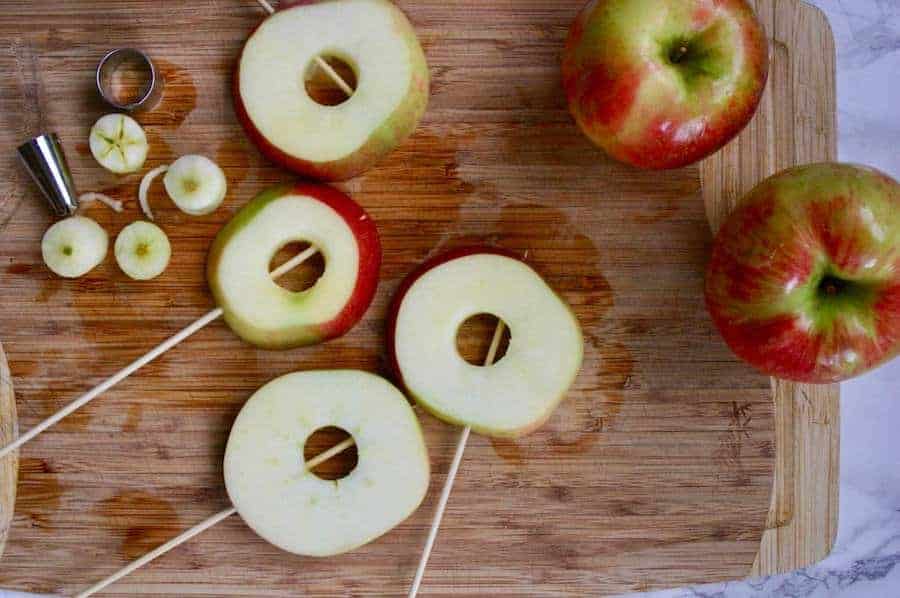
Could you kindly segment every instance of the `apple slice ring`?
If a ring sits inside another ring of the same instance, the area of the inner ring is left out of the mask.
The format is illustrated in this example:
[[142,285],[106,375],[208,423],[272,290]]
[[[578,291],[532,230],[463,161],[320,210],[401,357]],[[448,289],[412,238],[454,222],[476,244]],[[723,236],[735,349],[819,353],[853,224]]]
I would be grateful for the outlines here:
[[[300,372],[276,379],[260,389],[242,409],[234,425],[225,451],[224,474],[229,497],[246,523],[265,540],[291,553],[320,557],[344,553],[377,538],[408,517],[420,505],[429,484],[428,456],[419,423],[403,394],[383,378],[363,372]],[[357,446],[358,463],[351,473],[340,480],[328,481],[307,473],[299,449],[316,430],[333,425],[350,433]]]
[[[260,3],[271,13],[246,40],[237,64],[233,91],[237,116],[248,136],[265,156],[276,164],[305,176],[327,181],[347,180],[369,169],[413,132],[426,108],[429,94],[429,73],[426,59],[413,27],[400,9],[388,0],[334,0],[325,2],[302,2],[274,11],[268,3]],[[314,69],[323,69],[351,97],[342,103],[331,106],[318,103],[307,91],[305,81]],[[355,90],[339,78],[323,58],[337,58],[353,70],[357,83]]]
[[[208,261],[207,274],[211,291],[224,312],[225,320],[237,335],[258,347],[270,349],[285,349],[317,343],[342,335],[360,319],[372,301],[377,287],[381,258],[381,248],[376,225],[360,206],[340,191],[326,186],[298,184],[269,188],[250,202],[221,230],[212,246]],[[312,288],[300,292],[293,292],[279,286],[270,276],[269,265],[274,255],[283,247],[294,242],[306,242],[323,254],[326,264],[324,272]]]
[[[76,598],[91,596],[236,513],[262,538],[285,551],[304,556],[325,557],[347,552],[375,540],[401,523],[419,507],[429,486],[430,464],[420,424],[404,395],[385,379],[359,370],[299,372],[282,376],[261,387],[243,406],[230,432],[224,459],[224,480],[232,506],[212,516],[78,594]],[[303,457],[305,444],[315,431],[333,425],[351,433],[351,438],[307,461]],[[326,481],[314,474],[314,468],[356,444],[358,453],[357,465],[340,480]]]
[[[429,261],[406,279],[395,297],[389,325],[389,351],[396,373],[415,400],[435,416],[449,423],[470,427],[478,433],[493,437],[516,437],[529,433],[543,424],[564,396],[580,369],[583,353],[583,338],[577,321],[571,310],[533,269],[512,253],[492,248],[476,247],[456,250]],[[466,362],[457,352],[456,339],[459,328],[467,318],[484,313],[495,315],[510,328],[511,339],[505,356],[491,367],[479,367]]]

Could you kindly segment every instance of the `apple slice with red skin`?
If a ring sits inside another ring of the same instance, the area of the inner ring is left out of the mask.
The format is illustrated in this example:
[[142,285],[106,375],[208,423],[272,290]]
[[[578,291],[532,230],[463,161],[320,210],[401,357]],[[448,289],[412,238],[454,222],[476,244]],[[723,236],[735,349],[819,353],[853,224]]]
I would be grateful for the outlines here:
[[[375,223],[361,207],[345,194],[329,186],[300,183],[269,188],[249,202],[218,234],[211,248],[207,265],[207,277],[214,297],[224,312],[225,320],[238,336],[259,347],[269,349],[286,349],[322,342],[344,335],[361,319],[373,300],[377,288],[382,255],[379,237]],[[317,248],[325,258],[325,271],[312,287],[302,292],[293,292],[279,286],[269,275],[269,263],[280,249],[294,242],[306,242]]]
[[563,83],[572,115],[585,134],[615,159],[646,169],[669,169],[689,165],[714,153],[739,133],[754,116],[768,78],[768,47],[766,35],[747,0],[593,0],[586,5],[571,26],[562,64]]
[[[427,105],[430,77],[427,63],[413,27],[401,10],[388,0],[330,0],[290,2],[262,22],[248,38],[239,57],[234,78],[233,93],[237,118],[261,153],[276,164],[307,177],[325,181],[347,180],[364,172],[389,153],[413,132]],[[334,56],[348,64],[356,72],[358,84],[352,96],[340,105],[328,106],[317,104],[305,90],[303,80],[316,57]]]
[[900,184],[876,170],[845,164],[816,164],[790,169],[765,180],[743,198],[717,235],[706,281],[706,305],[724,338],[737,355],[768,375],[808,383],[834,383],[854,377],[900,354]]
[[[518,255],[503,249],[488,247],[467,247],[450,251],[427,261],[406,278],[398,290],[391,307],[388,322],[388,349],[390,362],[397,378],[417,402],[436,417],[453,424],[469,427],[486,436],[509,438],[525,435],[540,427],[550,416],[577,376],[583,357],[583,338],[576,318],[567,304]],[[483,367],[468,364],[458,353],[456,339],[459,328],[468,318],[483,313],[495,314],[510,328],[510,341],[506,354],[491,366]]]

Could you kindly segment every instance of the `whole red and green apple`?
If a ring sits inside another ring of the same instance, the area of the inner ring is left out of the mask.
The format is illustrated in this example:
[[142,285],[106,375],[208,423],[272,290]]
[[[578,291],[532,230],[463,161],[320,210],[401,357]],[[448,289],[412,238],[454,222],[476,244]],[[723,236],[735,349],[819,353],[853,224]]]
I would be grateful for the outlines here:
[[757,108],[768,78],[768,40],[751,6],[744,0],[593,0],[585,6],[572,25],[565,48],[562,66],[563,83],[571,112],[582,131],[613,158],[646,169],[671,169],[695,163],[720,149],[749,123]]
[[717,234],[706,283],[706,300],[710,313],[726,342],[736,354],[770,376],[810,383],[832,383],[854,377],[900,354],[900,184],[883,173],[860,166],[828,163],[796,167],[767,179],[745,196]]

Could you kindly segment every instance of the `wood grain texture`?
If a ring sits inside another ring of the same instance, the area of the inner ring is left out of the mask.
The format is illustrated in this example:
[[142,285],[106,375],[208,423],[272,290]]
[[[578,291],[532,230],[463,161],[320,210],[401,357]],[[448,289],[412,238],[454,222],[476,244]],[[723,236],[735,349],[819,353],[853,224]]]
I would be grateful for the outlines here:
[[[742,195],[767,176],[796,164],[836,160],[836,130],[835,47],[828,20],[819,9],[797,0],[776,2],[757,1],[757,11],[770,35],[772,56],[769,85],[756,117],[738,139],[701,165],[705,204],[715,231]],[[830,553],[837,534],[839,470],[839,386],[814,387],[772,380],[776,410],[776,472],[772,506],[754,574],[767,575],[793,570],[819,561]]]
[[[567,114],[559,82],[559,49],[582,0],[400,1],[418,30],[434,76],[430,109],[416,134],[372,172],[341,186],[367,209],[379,224],[385,251],[381,288],[365,320],[345,338],[316,348],[271,354],[241,344],[222,323],[214,325],[23,449],[16,516],[0,571],[0,586],[71,594],[227,505],[221,478],[221,457],[232,420],[249,394],[272,377],[299,369],[346,367],[385,372],[383,323],[390,297],[404,275],[427,256],[462,242],[491,242],[522,251],[575,308],[588,337],[585,366],[571,394],[545,428],[518,442],[492,442],[478,436],[470,444],[424,584],[422,594],[601,595],[744,577],[756,558],[770,502],[775,458],[775,411],[769,381],[736,362],[712,327],[702,303],[703,272],[711,241],[697,167],[650,175],[610,162],[581,136]],[[262,16],[253,1],[219,0],[189,5],[143,1],[0,2],[0,66],[18,78],[0,89],[0,141],[10,157],[15,144],[43,127],[60,133],[81,191],[102,190],[128,203],[123,215],[94,206],[88,211],[113,235],[139,216],[136,200],[137,176],[119,178],[102,171],[89,155],[85,139],[93,120],[106,111],[92,90],[95,61],[112,46],[135,45],[157,58],[168,84],[160,107],[139,117],[153,145],[146,169],[188,153],[204,153],[221,163],[230,178],[226,207],[205,218],[189,218],[175,209],[156,185],[150,199],[173,244],[173,264],[158,281],[135,283],[119,272],[112,258],[77,282],[57,280],[41,265],[39,240],[50,218],[12,159],[1,162],[0,224],[0,328],[20,396],[21,425],[25,429],[212,307],[202,273],[208,243],[230,215],[266,185],[291,178],[260,159],[234,120],[229,93],[231,67],[243,39]],[[411,578],[453,449],[457,431],[422,415],[434,471],[430,496],[413,517],[384,538],[354,553],[325,561],[288,556],[256,537],[239,519],[229,520],[110,589],[107,595],[342,595],[403,593]]]
[[[0,556],[2,556],[13,515],[16,493],[18,465],[18,453],[15,452],[0,461]],[[4,445],[15,439],[17,434],[17,418],[14,391],[5,353],[0,343],[0,444]]]

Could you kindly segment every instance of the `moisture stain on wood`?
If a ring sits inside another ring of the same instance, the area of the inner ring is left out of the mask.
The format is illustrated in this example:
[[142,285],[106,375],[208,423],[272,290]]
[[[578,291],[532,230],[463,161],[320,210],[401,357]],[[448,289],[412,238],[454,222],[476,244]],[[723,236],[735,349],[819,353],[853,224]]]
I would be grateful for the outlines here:
[[126,491],[112,496],[100,502],[96,511],[102,516],[104,524],[111,532],[121,537],[119,551],[121,556],[129,561],[139,557],[167,541],[182,531],[182,524],[176,512],[168,501],[143,491]]
[[36,527],[47,528],[52,527],[53,517],[57,515],[64,488],[48,461],[38,458],[24,457],[20,459],[18,490],[16,501],[16,512],[28,518]]

